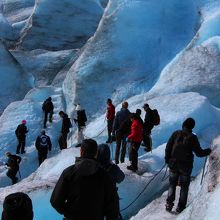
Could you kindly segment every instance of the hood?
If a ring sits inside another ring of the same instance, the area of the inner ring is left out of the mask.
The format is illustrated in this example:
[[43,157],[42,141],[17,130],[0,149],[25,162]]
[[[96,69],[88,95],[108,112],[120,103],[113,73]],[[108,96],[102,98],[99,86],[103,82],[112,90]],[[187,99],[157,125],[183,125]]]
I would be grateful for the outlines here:
[[79,175],[84,176],[89,176],[95,174],[98,170],[99,166],[98,162],[94,159],[93,159],[78,157],[77,159],[76,157],[75,167]]
[[97,161],[101,163],[102,165],[107,164],[110,162],[110,150],[108,145],[106,144],[101,144],[98,146]]

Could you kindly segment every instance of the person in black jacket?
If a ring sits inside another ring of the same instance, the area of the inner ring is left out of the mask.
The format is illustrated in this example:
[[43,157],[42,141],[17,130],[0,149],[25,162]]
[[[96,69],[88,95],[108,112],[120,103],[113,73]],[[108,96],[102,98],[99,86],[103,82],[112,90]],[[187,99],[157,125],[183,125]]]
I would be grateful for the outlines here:
[[169,186],[166,208],[167,211],[171,211],[174,205],[176,187],[179,182],[181,188],[179,200],[176,212],[180,213],[185,209],[187,201],[188,191],[190,183],[190,176],[192,171],[193,165],[194,153],[199,157],[204,157],[212,153],[210,148],[203,150],[200,146],[200,144],[196,135],[192,133],[192,129],[194,128],[195,124],[195,120],[192,118],[187,118],[182,125],[182,130],[175,131],[169,139],[166,146],[165,153],[165,161],[168,165],[170,169],[170,175],[169,180],[170,186]]
[[35,142],[35,146],[38,152],[39,167],[41,163],[46,159],[47,159],[48,150],[51,151],[52,146],[51,142],[50,137],[46,135],[45,130],[42,130],[40,135],[37,138]]
[[26,135],[28,132],[28,130],[26,126],[26,120],[22,120],[21,124],[17,127],[15,132],[18,142],[16,153],[17,154],[19,154],[21,150],[21,155],[22,154],[25,153],[26,136]]
[[146,113],[145,115],[143,127],[143,144],[141,145],[145,146],[145,151],[148,152],[152,150],[152,145],[151,132],[154,126],[154,120],[153,111],[146,102],[143,107]]
[[59,143],[60,149],[63,150],[61,149],[66,149],[67,147],[67,136],[70,130],[71,124],[70,119],[69,119],[67,114],[62,111],[60,111],[59,114],[60,116],[63,120],[62,124],[61,133],[58,141]]
[[48,119],[48,113],[49,115],[49,122],[52,122],[53,114],[54,107],[52,102],[52,98],[50,97],[48,97],[44,102],[42,106],[42,110],[44,111],[44,128],[46,128],[46,124]]
[[12,185],[16,183],[17,183],[18,179],[16,176],[16,175],[19,170],[19,164],[21,161],[21,157],[17,156],[18,155],[13,155],[9,152],[5,152],[7,153],[5,154],[8,158],[8,160],[6,164],[8,168],[8,170],[6,174],[12,181]]
[[[126,139],[127,137],[130,133],[131,124],[130,117],[130,112],[128,109],[128,102],[124,102],[123,101],[121,110],[116,113],[116,117],[114,118],[113,129],[112,133],[113,135],[116,139],[115,162],[117,165],[119,162],[119,154],[120,156],[120,162],[123,163],[124,163],[125,156],[126,152]],[[120,155],[120,151],[121,149],[121,153]]]
[[52,193],[50,201],[52,206],[61,214],[64,215],[66,220],[85,220],[89,219],[94,220],[104,220],[104,218],[107,220],[118,220],[119,210],[119,206],[117,190],[115,185],[106,171],[101,168],[98,162],[94,159],[97,152],[97,142],[91,139],[86,139],[82,142],[80,151],[81,157],[76,159],[75,165],[73,165],[64,170],[59,179]]

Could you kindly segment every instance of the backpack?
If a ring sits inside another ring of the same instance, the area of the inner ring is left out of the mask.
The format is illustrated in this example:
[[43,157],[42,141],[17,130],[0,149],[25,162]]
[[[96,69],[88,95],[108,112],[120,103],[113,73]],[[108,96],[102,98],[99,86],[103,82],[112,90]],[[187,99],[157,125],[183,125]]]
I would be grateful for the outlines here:
[[4,198],[2,217],[2,220],[13,220],[17,219],[28,220],[33,220],[33,209],[32,202],[28,195],[24,193],[20,192],[19,192],[8,195],[5,199]]
[[158,109],[153,109],[152,111],[153,121],[153,125],[156,126],[160,124],[160,116],[157,110]]
[[73,127],[71,122],[69,117],[68,120],[68,128],[72,128]]
[[18,160],[17,162],[18,158],[18,157],[14,155],[11,155],[8,159],[7,163],[9,167],[14,168],[18,166],[19,164]]
[[47,136],[45,135],[41,135],[40,138],[40,147],[45,148],[48,146]]
[[190,155],[190,153],[187,148],[188,142],[190,138],[191,138],[193,134],[188,134],[180,130],[176,137],[173,145],[171,154],[171,158],[176,160],[179,161],[187,161],[189,159]]

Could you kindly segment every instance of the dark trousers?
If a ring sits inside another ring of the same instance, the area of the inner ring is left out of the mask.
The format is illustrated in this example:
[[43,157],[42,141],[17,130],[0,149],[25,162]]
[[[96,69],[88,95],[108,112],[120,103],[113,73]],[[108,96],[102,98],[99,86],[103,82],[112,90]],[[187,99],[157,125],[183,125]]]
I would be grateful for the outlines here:
[[58,140],[60,148],[60,150],[68,148],[67,147],[67,137],[68,133],[61,133],[61,134]]
[[46,127],[46,125],[48,118],[48,113],[49,115],[49,121],[52,122],[53,112],[54,111],[46,112],[45,110],[44,115],[44,127]]
[[21,153],[19,152],[24,153],[25,151],[25,146],[26,142],[25,139],[27,138],[23,137],[22,138],[18,138],[18,143],[16,151],[16,155],[17,154]]
[[18,178],[16,177],[17,171],[18,173],[19,168],[9,168],[6,174],[12,181],[12,185],[13,184],[17,183]]
[[114,120],[107,120],[107,124],[108,136],[108,141],[111,141],[111,135],[113,127],[113,124]]
[[176,187],[178,184],[179,183],[181,188],[180,193],[179,201],[178,204],[178,208],[181,210],[185,209],[187,202],[188,193],[190,182],[190,175],[183,175],[178,172],[174,172],[170,171],[169,183],[170,183],[169,187],[167,200],[166,200],[169,205],[173,206],[174,204],[176,191]]
[[129,159],[131,162],[132,167],[136,169],[138,169],[138,151],[140,147],[141,142],[134,142],[132,141],[130,145],[129,152]]
[[[126,150],[126,137],[121,134],[120,132],[116,132],[116,143],[115,158],[115,162],[116,164],[119,163],[119,154],[120,156],[120,162],[123,163],[125,158]],[[121,149],[121,154],[120,152]]]
[[144,131],[143,136],[143,141],[144,145],[148,151],[151,151],[152,149],[152,143],[151,132],[148,132]]
[[38,155],[39,167],[41,163],[46,159],[47,159],[48,150],[47,152],[47,150],[45,151],[38,151]]

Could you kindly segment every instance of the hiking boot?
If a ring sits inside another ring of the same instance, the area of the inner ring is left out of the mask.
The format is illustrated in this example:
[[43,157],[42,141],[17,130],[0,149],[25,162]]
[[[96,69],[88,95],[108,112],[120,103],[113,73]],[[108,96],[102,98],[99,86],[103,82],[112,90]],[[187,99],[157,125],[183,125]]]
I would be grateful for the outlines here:
[[147,148],[144,148],[144,151],[149,152],[153,150],[149,147],[145,147]]
[[16,154],[20,154],[20,151],[16,151]]
[[22,154],[26,153],[26,151],[21,151],[21,155]]
[[127,169],[132,171],[135,172],[137,171],[137,168],[136,168],[131,165],[126,167],[128,168]]
[[176,210],[177,213],[181,213],[184,209],[184,208],[177,207]]
[[120,160],[121,163],[124,163],[124,160]]
[[173,205],[172,204],[168,204],[168,203],[164,206],[166,207],[166,211],[171,212],[173,207]]

